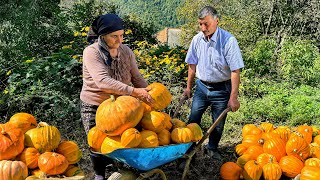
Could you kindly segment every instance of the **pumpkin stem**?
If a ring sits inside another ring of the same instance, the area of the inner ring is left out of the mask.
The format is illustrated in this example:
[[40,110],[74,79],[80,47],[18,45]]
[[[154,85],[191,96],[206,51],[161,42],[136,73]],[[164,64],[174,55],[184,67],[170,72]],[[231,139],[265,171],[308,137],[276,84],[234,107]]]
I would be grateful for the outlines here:
[[110,97],[112,101],[113,102],[114,102],[116,98],[115,97],[114,95],[110,95]]
[[37,125],[38,129],[40,127],[49,126],[49,124],[45,122],[39,122],[38,127]]

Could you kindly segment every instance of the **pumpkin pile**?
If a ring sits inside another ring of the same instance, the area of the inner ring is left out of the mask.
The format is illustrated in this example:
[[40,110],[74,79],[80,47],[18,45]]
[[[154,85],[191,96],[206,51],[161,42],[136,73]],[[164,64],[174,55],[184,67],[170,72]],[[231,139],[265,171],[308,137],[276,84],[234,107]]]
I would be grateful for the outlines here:
[[275,128],[273,124],[266,122],[264,122],[257,126],[253,124],[246,124],[242,129],[242,142],[235,147],[238,157],[236,162],[227,162],[222,165],[220,169],[220,174],[223,179],[239,179],[243,176],[244,179],[249,179],[258,180],[262,177],[267,180],[277,180],[284,176],[291,178],[293,178],[300,174],[300,180],[320,180],[320,130],[313,126],[303,125],[296,127],[280,126]]
[[199,141],[203,135],[202,131],[199,125],[195,123],[188,124],[176,118],[171,119],[170,115],[162,111],[171,103],[172,96],[168,89],[161,83],[154,82],[146,88],[150,88],[149,93],[154,100],[150,105],[131,96],[120,96],[116,98],[113,96],[100,104],[96,113],[96,126],[89,130],[87,138],[89,146],[96,152],[109,153],[120,148],[146,148],[162,146],[173,144],[193,142]]
[[[73,141],[61,141],[61,136],[59,130],[55,127],[43,122],[38,123],[33,115],[22,112],[14,114],[5,124],[0,124],[0,179],[6,180],[15,179],[43,179],[53,175],[67,176],[67,177],[79,175],[80,176],[84,176],[83,171],[79,169],[76,165],[82,157],[82,153],[77,144]],[[33,176],[28,176],[30,174]]]

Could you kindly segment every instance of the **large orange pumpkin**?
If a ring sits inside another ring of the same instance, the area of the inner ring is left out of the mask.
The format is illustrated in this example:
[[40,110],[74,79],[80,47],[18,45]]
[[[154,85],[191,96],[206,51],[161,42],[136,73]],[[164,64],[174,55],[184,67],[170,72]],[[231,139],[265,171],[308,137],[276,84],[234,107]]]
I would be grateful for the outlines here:
[[121,96],[117,98],[113,96],[100,104],[97,110],[96,115],[96,127],[100,130],[104,132],[109,136],[117,136],[123,133],[126,129],[134,127],[139,123],[143,115],[144,109],[139,100],[131,96]]
[[40,122],[37,128],[35,128],[28,130],[25,134],[25,145],[28,147],[34,147],[41,153],[45,152],[49,152],[53,150],[58,147],[61,138],[60,131],[54,126],[52,126],[44,122]]
[[28,147],[26,148],[25,148],[21,154],[20,153],[18,157],[17,158],[17,159],[25,163],[29,169],[34,169],[38,167],[38,159],[40,155],[39,151],[36,148],[32,147]]
[[13,161],[3,160],[1,161],[0,162],[0,179],[3,180],[24,180],[27,178],[28,174],[28,169],[26,165],[21,161]]
[[19,128],[14,127],[12,124],[8,123],[4,124],[0,124],[0,160],[9,160],[13,158],[22,152],[24,148],[24,136],[22,132]]
[[62,141],[58,146],[55,151],[60,154],[64,156],[65,156],[69,163],[70,164],[75,164],[80,161],[80,160],[82,156],[82,152],[79,148],[77,144],[73,141]]
[[137,147],[141,142],[142,138],[139,131],[135,128],[130,128],[126,130],[122,133],[121,138],[121,143],[124,147],[131,148]]
[[107,134],[100,130],[95,126],[91,128],[88,133],[87,138],[88,143],[91,148],[93,148],[94,151],[99,152],[100,152],[101,144],[102,146],[103,141],[107,135]]
[[223,164],[220,168],[220,174],[222,179],[225,180],[236,180],[240,179],[240,177],[242,170],[236,163],[232,162],[227,162]]
[[150,90],[148,93],[150,94],[154,101],[153,102],[151,105],[154,109],[159,111],[164,109],[165,108],[171,103],[172,97],[171,93],[169,91],[164,85],[160,83],[155,82],[151,84],[146,87],[150,89]]
[[279,164],[281,168],[284,175],[288,177],[293,178],[299,174],[304,166],[303,162],[295,156],[289,155],[290,156],[286,156],[282,157],[280,161],[279,160]]
[[39,169],[49,175],[53,175],[62,174],[67,168],[69,164],[66,158],[62,155],[58,153],[52,152],[45,152],[39,156],[38,163]]
[[140,122],[141,125],[144,129],[153,131],[157,133],[161,131],[166,128],[165,123],[165,115],[163,113],[155,111],[151,111],[150,113],[145,113]]
[[278,138],[274,138],[267,140],[263,145],[263,149],[265,153],[271,154],[276,157],[277,161],[279,162],[282,157],[286,155],[285,144],[285,143],[282,139]]
[[17,113],[12,116],[8,122],[12,124],[16,127],[21,129],[23,133],[27,132],[30,129],[37,127],[37,122],[35,118],[35,117],[28,113],[20,112],[22,113]]
[[290,137],[286,144],[286,151],[287,155],[292,155],[298,158],[303,161],[309,157],[310,149],[309,145],[304,138],[300,137],[300,136],[293,133]]

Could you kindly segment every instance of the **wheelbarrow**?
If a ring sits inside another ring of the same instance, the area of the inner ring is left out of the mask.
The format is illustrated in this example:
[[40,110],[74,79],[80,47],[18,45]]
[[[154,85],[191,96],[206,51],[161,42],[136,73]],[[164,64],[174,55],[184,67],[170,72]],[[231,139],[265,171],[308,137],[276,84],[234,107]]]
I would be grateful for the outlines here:
[[[103,155],[114,160],[121,162],[142,172],[137,179],[138,180],[144,179],[150,177],[156,173],[160,174],[163,180],[167,180],[165,173],[160,169],[158,167],[182,157],[187,158],[183,174],[181,179],[185,180],[188,172],[190,163],[192,158],[197,151],[200,150],[201,146],[204,141],[210,134],[227,113],[230,111],[229,107],[222,112],[216,120],[207,131],[200,141],[195,143],[193,150],[186,154],[188,150],[193,144],[192,142],[188,143],[178,144],[173,144],[151,148],[123,148],[115,150],[113,152],[101,155]],[[179,109],[182,104],[187,98],[185,95],[180,101],[178,106],[176,108],[173,118],[175,118]],[[92,153],[98,154],[102,154],[97,152],[92,151]]]

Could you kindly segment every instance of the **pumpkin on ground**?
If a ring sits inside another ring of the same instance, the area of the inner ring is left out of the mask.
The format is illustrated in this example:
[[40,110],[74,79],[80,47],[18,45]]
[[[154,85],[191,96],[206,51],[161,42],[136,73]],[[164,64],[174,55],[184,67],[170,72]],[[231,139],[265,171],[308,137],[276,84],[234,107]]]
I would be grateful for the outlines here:
[[30,129],[37,127],[37,122],[34,116],[28,113],[20,112],[22,113],[17,113],[12,116],[8,122],[15,126],[13,127],[20,128],[24,134],[26,132]]
[[264,152],[270,154],[271,154],[276,157],[277,161],[279,162],[282,157],[286,155],[285,144],[285,142],[280,138],[273,138],[264,142],[263,147]]
[[265,180],[279,180],[281,178],[282,172],[280,165],[276,162],[275,162],[271,159],[270,158],[270,162],[263,166],[263,176]]
[[155,109],[156,110],[160,111],[167,107],[171,102],[172,98],[172,96],[170,92],[164,85],[160,83],[155,82],[151,84],[146,87],[150,89],[150,91],[148,92],[153,99],[154,100],[152,104],[151,103],[151,107]]
[[141,142],[142,138],[139,131],[137,129],[133,128],[130,128],[126,130],[122,133],[121,138],[121,143],[124,147],[129,148],[133,148],[138,146]]
[[62,174],[67,168],[69,164],[67,159],[62,155],[58,153],[52,152],[45,152],[39,156],[38,163],[39,169],[49,175],[55,175]]
[[284,175],[288,177],[293,178],[297,176],[301,171],[304,166],[303,162],[295,156],[289,155],[290,156],[286,156],[282,157],[280,161],[279,160],[279,164],[281,168]]
[[243,175],[244,179],[259,180],[262,174],[262,168],[255,160],[251,160],[247,162],[244,166]]
[[40,155],[39,151],[36,148],[32,147],[28,147],[26,148],[25,148],[21,154],[20,153],[18,157],[17,158],[17,159],[25,163],[29,169],[34,169],[38,167],[38,159]]
[[309,157],[310,149],[309,145],[305,140],[305,139],[298,135],[294,134],[292,134],[286,144],[286,151],[287,155],[292,155],[298,158],[303,161]]
[[0,163],[0,179],[3,180],[24,180],[27,178],[28,174],[28,169],[26,165],[21,161],[17,161],[1,160]]
[[49,152],[53,150],[58,147],[61,138],[60,131],[54,126],[52,126],[44,122],[40,122],[37,128],[35,128],[28,130],[25,134],[25,145],[28,147],[34,147],[41,153],[45,152]]
[[220,174],[222,179],[225,180],[239,180],[240,178],[240,177],[242,170],[236,163],[232,162],[227,162],[223,164],[220,168]]
[[96,113],[96,127],[100,130],[104,132],[109,136],[117,136],[122,134],[126,129],[134,127],[139,123],[142,117],[144,112],[144,108],[141,104],[139,100],[131,96],[119,96],[118,98],[112,97],[102,102],[99,106]]
[[64,156],[65,156],[69,163],[70,164],[75,164],[79,162],[82,156],[82,152],[78,146],[74,141],[62,141],[58,146],[55,151],[56,152]]
[[24,148],[24,135],[20,129],[15,127],[11,124],[9,123],[5,123],[7,124],[0,124],[0,160],[9,160],[13,158],[22,152]]

